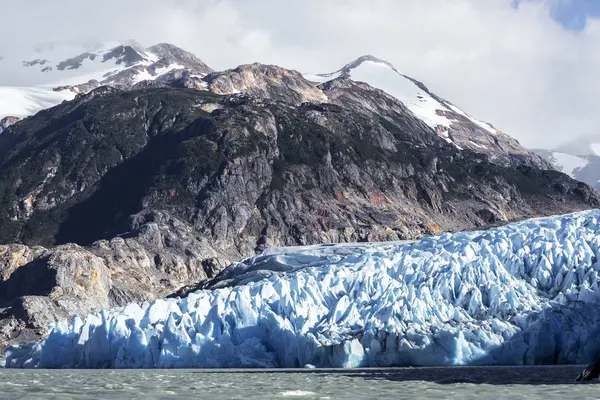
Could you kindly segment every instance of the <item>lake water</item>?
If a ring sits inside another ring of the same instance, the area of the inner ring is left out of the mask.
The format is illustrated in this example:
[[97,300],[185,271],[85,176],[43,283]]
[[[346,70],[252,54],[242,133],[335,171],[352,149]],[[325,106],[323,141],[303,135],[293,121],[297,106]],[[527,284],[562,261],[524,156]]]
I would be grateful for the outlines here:
[[95,370],[0,370],[0,399],[195,399],[388,399],[563,399],[567,398],[588,399],[600,399],[600,384],[575,384],[574,380],[584,366],[558,366],[554,367],[478,367],[333,370]]

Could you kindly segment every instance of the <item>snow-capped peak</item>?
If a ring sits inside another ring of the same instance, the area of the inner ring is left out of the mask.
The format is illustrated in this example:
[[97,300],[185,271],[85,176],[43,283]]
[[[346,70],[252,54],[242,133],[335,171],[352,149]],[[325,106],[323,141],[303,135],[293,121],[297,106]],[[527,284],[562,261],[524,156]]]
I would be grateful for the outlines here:
[[140,46],[130,41],[125,44],[118,42],[110,42],[98,44],[78,45],[52,43],[36,47],[32,52],[18,52],[6,58],[0,66],[0,85],[9,86],[48,86],[70,82],[75,78],[80,84],[82,79],[89,75],[96,77],[113,70],[120,69],[142,62],[150,62],[150,58]]
[[132,40],[118,42],[96,43],[83,45],[61,44],[52,43],[39,46],[29,54],[20,54],[5,58],[0,64],[0,119],[7,116],[26,117],[44,109],[74,98],[77,94],[87,92],[101,85],[109,85],[121,88],[131,87],[143,81],[153,80],[177,70],[186,70],[195,76],[203,76],[213,71],[194,55],[170,44],[161,44],[146,48]]
[[94,79],[100,81],[123,70],[133,67],[147,67],[162,60],[160,67],[166,67],[170,64],[178,64],[190,68],[203,70],[205,73],[211,70],[202,61],[192,54],[170,44],[160,44],[147,48],[132,40],[83,45],[57,44],[48,44],[38,47],[28,54],[19,53],[5,58],[0,65],[0,86],[44,86],[79,85]]
[[347,64],[342,68],[335,72],[331,73],[320,74],[316,74],[315,77],[321,77],[322,79],[329,80],[334,79],[340,77],[345,77],[352,78],[352,71],[360,67],[364,63],[369,63],[378,64],[386,67],[399,74],[401,73],[390,63],[386,61],[371,55],[364,55]]
[[340,78],[346,78],[366,83],[375,88],[380,89],[399,100],[416,116],[436,131],[439,136],[461,148],[449,135],[450,128],[455,124],[466,120],[490,134],[499,133],[493,126],[472,117],[456,106],[431,93],[424,84],[402,73],[391,63],[371,55],[363,55],[333,73],[305,74],[307,79],[317,82],[324,82]]

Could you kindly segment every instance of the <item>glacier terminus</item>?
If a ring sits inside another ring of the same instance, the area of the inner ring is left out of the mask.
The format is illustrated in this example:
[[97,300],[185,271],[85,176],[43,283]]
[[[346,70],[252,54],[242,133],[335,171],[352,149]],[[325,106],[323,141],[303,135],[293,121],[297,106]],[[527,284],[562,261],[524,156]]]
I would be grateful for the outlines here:
[[182,298],[169,298],[107,310],[56,324],[42,342],[9,348],[6,353],[6,367],[80,368],[113,368],[342,367],[565,364],[591,362],[600,352],[599,274],[600,268],[600,209],[567,215],[534,219],[482,231],[445,234],[411,243],[385,243],[274,249],[226,268],[227,283],[210,290],[197,290]]

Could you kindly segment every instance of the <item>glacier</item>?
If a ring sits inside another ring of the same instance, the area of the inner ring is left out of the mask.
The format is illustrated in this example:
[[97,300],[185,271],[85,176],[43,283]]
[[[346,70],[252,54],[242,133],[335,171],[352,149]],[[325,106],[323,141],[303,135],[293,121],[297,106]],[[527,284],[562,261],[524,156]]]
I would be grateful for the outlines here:
[[600,354],[599,272],[600,268],[600,209],[567,215],[534,219],[482,231],[445,234],[411,243],[385,243],[274,249],[231,266],[221,274],[226,284],[211,290],[198,290],[183,298],[169,298],[107,310],[55,324],[44,341],[9,348],[6,352],[6,367],[77,368],[180,368],[355,367],[587,363]]

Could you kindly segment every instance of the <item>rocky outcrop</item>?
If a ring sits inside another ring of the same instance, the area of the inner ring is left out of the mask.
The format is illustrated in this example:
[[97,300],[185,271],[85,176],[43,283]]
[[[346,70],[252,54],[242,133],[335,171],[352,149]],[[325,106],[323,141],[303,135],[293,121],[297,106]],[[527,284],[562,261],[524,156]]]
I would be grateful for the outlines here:
[[299,72],[282,68],[277,66],[257,63],[248,65],[243,65],[231,70],[209,74],[204,79],[207,83],[208,90],[218,94],[228,94],[245,93],[253,96],[298,104],[305,102],[327,102],[327,96],[313,83],[305,79]]
[[227,256],[212,252],[205,241],[197,238],[191,227],[168,216],[154,213],[154,220],[123,236],[97,242],[85,247],[74,244],[61,245],[51,248],[13,244],[0,246],[0,348],[10,343],[26,341],[46,333],[48,325],[77,314],[84,315],[102,308],[121,306],[133,302],[140,302],[165,297],[187,286],[193,287],[217,274],[224,266],[219,262],[227,262]]
[[593,362],[585,367],[583,371],[579,374],[575,381],[580,382],[584,382],[588,381],[597,380],[600,376],[600,359],[598,359]]

